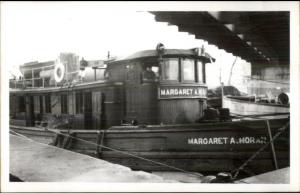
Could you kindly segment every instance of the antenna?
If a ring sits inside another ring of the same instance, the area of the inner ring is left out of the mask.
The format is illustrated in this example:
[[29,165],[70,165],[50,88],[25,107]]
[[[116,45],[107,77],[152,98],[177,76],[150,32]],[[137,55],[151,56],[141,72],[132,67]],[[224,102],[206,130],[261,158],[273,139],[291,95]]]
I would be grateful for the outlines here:
[[237,55],[231,67],[230,73],[228,81],[228,85],[231,85],[231,80],[233,69],[234,66],[237,60],[238,56]]

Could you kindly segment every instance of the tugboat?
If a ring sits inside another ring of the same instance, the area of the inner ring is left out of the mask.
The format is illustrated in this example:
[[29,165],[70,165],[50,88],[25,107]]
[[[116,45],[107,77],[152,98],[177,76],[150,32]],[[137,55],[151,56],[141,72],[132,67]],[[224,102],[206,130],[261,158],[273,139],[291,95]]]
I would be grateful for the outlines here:
[[[157,49],[138,52],[126,58],[94,62],[84,60],[78,61],[78,57],[68,60],[63,57],[54,62],[26,64],[21,67],[24,77],[19,80],[10,80],[10,129],[12,133],[24,136],[46,143],[97,157],[138,170],[150,171],[179,169],[183,171],[198,172],[208,172],[233,171],[259,150],[259,154],[247,166],[248,170],[258,173],[274,170],[274,160],[279,168],[287,167],[289,163],[289,117],[281,118],[233,121],[227,112],[221,116],[213,116],[207,106],[206,66],[215,61],[203,48],[185,49],[165,49],[164,44],[158,44]],[[267,148],[260,149],[263,145]]]

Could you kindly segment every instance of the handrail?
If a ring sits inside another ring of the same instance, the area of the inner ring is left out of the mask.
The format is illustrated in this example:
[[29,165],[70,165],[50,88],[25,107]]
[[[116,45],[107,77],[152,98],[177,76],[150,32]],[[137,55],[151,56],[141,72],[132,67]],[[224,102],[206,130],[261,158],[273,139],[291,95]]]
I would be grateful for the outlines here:
[[[30,82],[32,82],[32,85],[30,86],[26,85],[30,88],[46,87],[45,86],[45,78],[43,77],[34,77],[30,78],[24,79],[19,80],[13,79],[10,80],[10,83],[13,83],[15,88],[17,88],[17,85],[22,85],[23,87]],[[42,80],[42,86],[34,86],[34,81],[38,81],[36,80]],[[66,73],[66,76],[73,74],[78,73],[81,71],[79,70],[77,71],[75,71]],[[57,84],[53,85],[53,86],[57,87],[58,85]],[[49,67],[48,65],[47,67]]]
[[[26,88],[24,87],[31,88],[40,88],[40,87],[44,88],[45,86],[45,77],[35,77],[35,71],[40,70],[41,70],[40,72],[47,70],[53,70],[55,66],[55,63],[54,65],[50,65],[39,67],[31,68],[27,68],[24,65],[22,71],[31,71],[31,78],[23,79],[18,79],[20,80],[15,79],[11,79],[10,82],[11,83],[15,85],[13,86],[17,89],[18,85],[22,85],[22,88]],[[65,72],[65,74],[67,81],[69,76],[74,74],[78,74],[80,73],[80,69],[75,71],[69,72]],[[93,68],[95,71],[99,69],[105,69],[107,68],[98,67],[97,68]],[[55,87],[59,86],[56,82],[54,85],[50,85]],[[42,82],[43,83],[37,82],[35,81],[41,80]],[[38,86],[34,85],[37,84]],[[81,81],[83,81],[82,79]],[[31,81],[31,85],[30,83]]]
[[[37,88],[54,87],[58,87],[62,84],[55,83],[50,85],[48,84],[46,84],[46,77],[31,77],[33,78],[21,79],[10,79],[10,88],[22,88],[20,89],[29,88]],[[65,72],[66,81],[68,82],[70,78],[67,77],[71,77],[74,74],[79,74],[81,70],[76,70],[78,71],[69,72]],[[85,82],[84,79],[78,79],[79,82]],[[105,69],[107,68],[98,68],[101,70]],[[42,82],[37,82],[37,81],[41,81]],[[95,69],[93,70],[97,70],[99,69]]]
[[26,68],[25,70],[26,66],[23,66],[23,70],[26,71],[30,71],[34,70],[48,68],[56,66],[54,65],[49,65],[47,66],[39,67],[27,69]]

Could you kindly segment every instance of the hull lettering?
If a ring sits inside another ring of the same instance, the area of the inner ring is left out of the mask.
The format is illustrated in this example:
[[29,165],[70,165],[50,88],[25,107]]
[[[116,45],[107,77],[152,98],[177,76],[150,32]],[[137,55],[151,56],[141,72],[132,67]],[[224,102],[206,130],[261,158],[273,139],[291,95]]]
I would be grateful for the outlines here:
[[245,136],[247,137],[207,137],[189,138],[187,139],[187,143],[193,145],[218,145],[231,144],[235,145],[242,144],[264,144],[267,142],[267,138],[265,137],[251,137]]

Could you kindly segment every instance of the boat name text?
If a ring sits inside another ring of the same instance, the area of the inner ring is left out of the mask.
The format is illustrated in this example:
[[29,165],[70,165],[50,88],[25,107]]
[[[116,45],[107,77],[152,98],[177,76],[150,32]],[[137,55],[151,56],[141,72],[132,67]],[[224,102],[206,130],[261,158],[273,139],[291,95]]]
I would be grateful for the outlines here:
[[190,138],[187,139],[188,144],[197,145],[209,145],[216,144],[220,145],[227,144],[264,144],[267,142],[267,138],[265,137],[249,137],[245,136],[247,137],[216,137]]
[[165,86],[161,86],[159,89],[159,98],[169,98],[188,97],[193,97],[202,98],[206,97],[206,87],[182,87],[176,86],[178,87]]

